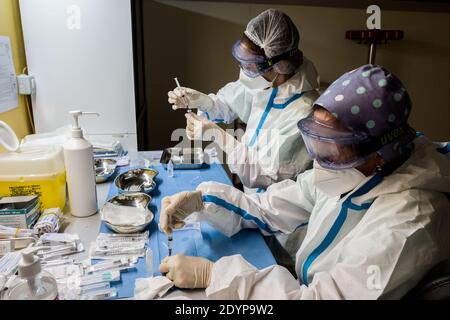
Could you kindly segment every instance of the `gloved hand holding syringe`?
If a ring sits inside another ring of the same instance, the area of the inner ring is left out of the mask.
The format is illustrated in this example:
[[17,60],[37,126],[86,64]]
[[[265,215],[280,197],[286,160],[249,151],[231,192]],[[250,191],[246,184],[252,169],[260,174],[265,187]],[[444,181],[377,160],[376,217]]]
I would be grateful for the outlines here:
[[[187,101],[185,96],[183,93],[182,97],[181,97],[185,106],[185,108],[188,108],[187,112],[191,112],[192,111],[189,106],[189,101]],[[178,90],[182,91],[182,90],[181,86],[177,77],[174,78],[174,79],[176,83],[177,87]],[[171,255],[170,253],[169,256]]]
[[202,210],[203,204],[202,195],[201,191],[185,191],[162,199],[161,206],[162,204],[160,219],[160,224],[161,230],[168,236],[168,256],[172,255],[173,230],[182,228],[186,225],[184,221],[191,213]]
[[205,288],[209,286],[211,280],[212,270],[215,263],[202,257],[185,256],[182,252],[172,257],[172,235],[175,230],[189,225],[188,217],[195,212],[201,212],[203,209],[202,191],[196,191],[184,191],[162,199],[160,217],[160,227],[168,235],[168,243],[169,255],[162,260],[159,269],[160,272],[173,282],[176,287],[181,288]]
[[176,88],[168,92],[168,101],[172,106],[174,110],[182,108],[183,109],[189,108],[189,110],[194,109],[198,109],[204,112],[208,112],[214,107],[214,103],[213,99],[209,96],[205,94],[194,89],[189,88],[185,87],[181,87],[178,78],[174,78],[176,84]]

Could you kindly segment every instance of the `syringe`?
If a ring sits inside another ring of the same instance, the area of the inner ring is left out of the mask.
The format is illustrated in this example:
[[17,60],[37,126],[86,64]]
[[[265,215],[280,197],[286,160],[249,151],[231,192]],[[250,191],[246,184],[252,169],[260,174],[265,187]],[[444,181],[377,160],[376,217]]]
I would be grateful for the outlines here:
[[168,245],[167,243],[168,251],[168,256],[171,256],[172,254],[172,248],[173,236],[174,235],[170,234],[166,237],[168,237]]
[[[183,95],[182,99],[183,97],[183,102],[186,106],[188,110],[187,111],[187,112],[191,112],[191,109],[189,107],[189,103],[185,101],[187,100],[185,98]],[[174,79],[178,88],[181,88],[181,86],[176,76]]]

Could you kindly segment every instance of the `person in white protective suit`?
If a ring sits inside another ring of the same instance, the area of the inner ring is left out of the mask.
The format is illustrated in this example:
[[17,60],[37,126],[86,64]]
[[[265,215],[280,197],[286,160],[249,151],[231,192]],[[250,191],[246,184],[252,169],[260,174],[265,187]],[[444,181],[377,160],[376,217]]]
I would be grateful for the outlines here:
[[168,233],[181,224],[183,219],[194,212],[200,220],[207,221],[224,234],[231,236],[243,228],[258,228],[268,233],[280,230],[285,233],[293,232],[297,227],[306,224],[307,232],[296,255],[297,280],[283,267],[276,265],[259,270],[252,266],[240,255],[223,257],[214,263],[204,258],[178,255],[163,259],[159,269],[180,288],[205,288],[208,298],[232,299],[398,299],[413,288],[429,269],[439,262],[449,257],[450,235],[450,203],[445,194],[450,193],[450,158],[438,152],[449,149],[438,148],[424,136],[418,138],[407,123],[411,108],[410,98],[400,81],[386,69],[375,65],[366,65],[343,75],[315,102],[313,115],[300,121],[299,126],[315,166],[298,176],[296,181],[287,180],[271,185],[266,192],[248,195],[230,186],[213,182],[202,183],[195,191],[179,193],[163,199],[160,225]]
[[[264,189],[271,184],[285,179],[292,178],[312,165],[296,124],[299,120],[308,116],[312,110],[312,103],[318,96],[319,85],[317,72],[312,62],[306,58],[298,48],[299,42],[299,34],[297,28],[287,15],[277,10],[270,9],[263,12],[249,22],[243,35],[232,47],[232,53],[240,67],[240,75],[237,81],[229,83],[215,94],[207,95],[191,88],[179,87],[168,93],[168,100],[174,109],[183,108],[199,108],[199,115],[186,112],[188,138],[210,140],[214,137],[217,144],[227,155],[227,163],[232,173],[238,175],[245,188]],[[219,127],[216,123],[231,123],[238,118],[247,124],[245,133],[240,141]]]

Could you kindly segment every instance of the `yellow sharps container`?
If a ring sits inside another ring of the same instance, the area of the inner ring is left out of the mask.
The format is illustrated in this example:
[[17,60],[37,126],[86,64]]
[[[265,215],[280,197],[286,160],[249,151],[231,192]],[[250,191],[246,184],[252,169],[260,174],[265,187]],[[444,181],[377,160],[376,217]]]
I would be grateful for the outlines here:
[[25,147],[16,152],[8,152],[0,154],[0,196],[40,195],[42,209],[59,207],[63,211],[66,201],[66,182],[63,152],[62,147],[56,146],[40,146],[38,147]]

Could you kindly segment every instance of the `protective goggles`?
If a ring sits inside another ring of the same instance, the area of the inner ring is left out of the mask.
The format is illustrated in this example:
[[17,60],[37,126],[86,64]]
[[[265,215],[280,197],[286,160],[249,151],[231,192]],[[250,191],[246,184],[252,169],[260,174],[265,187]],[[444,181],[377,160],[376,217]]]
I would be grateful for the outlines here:
[[252,51],[249,49],[243,46],[241,41],[237,40],[232,48],[232,54],[239,64],[244,73],[251,78],[255,78],[263,74],[273,67],[273,65],[282,60],[288,59],[294,56],[298,51],[298,49],[291,50],[280,55],[268,59],[264,56]]
[[380,137],[372,137],[364,132],[357,132],[350,129],[333,126],[334,124],[322,123],[312,116],[298,121],[298,126],[310,157],[318,162],[322,167],[330,169],[346,169],[356,167],[366,161],[368,156],[382,148],[385,145],[393,142],[399,140],[406,135],[411,133],[414,130],[406,124],[388,131]]

